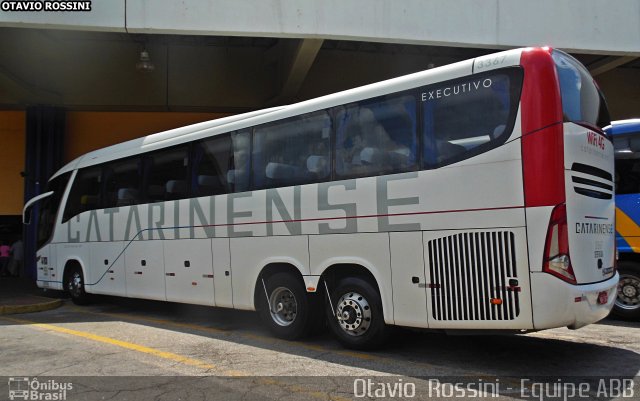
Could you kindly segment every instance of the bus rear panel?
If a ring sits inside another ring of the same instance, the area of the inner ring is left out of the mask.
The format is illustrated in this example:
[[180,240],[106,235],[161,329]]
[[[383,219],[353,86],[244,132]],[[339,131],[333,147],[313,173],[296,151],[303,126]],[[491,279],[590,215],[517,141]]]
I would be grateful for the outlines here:
[[[542,88],[525,87],[523,99],[523,148],[524,183],[532,288],[534,327],[538,329],[562,326],[577,328],[604,318],[609,312],[614,302],[617,279],[615,271],[615,241],[614,237],[615,211],[613,196],[613,174],[614,170],[613,145],[602,129],[610,122],[605,102],[592,78],[581,64],[566,54],[556,50],[539,49],[523,54],[523,64],[536,68]],[[526,114],[536,116],[530,120]]]

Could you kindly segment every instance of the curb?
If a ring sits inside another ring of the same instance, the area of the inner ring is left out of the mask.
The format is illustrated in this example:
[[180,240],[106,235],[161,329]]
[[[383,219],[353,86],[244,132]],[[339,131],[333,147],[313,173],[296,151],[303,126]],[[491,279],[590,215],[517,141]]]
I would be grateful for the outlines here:
[[56,299],[46,302],[24,305],[0,305],[0,315],[18,314],[39,312],[54,309],[62,305],[62,299]]

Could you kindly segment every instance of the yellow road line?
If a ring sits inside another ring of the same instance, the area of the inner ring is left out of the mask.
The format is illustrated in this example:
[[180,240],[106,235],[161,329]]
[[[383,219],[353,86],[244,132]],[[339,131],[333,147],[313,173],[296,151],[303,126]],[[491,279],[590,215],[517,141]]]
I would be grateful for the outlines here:
[[68,307],[73,311],[81,313],[99,315],[107,316],[120,319],[123,318],[130,320],[139,320],[158,324],[169,325],[177,327],[203,331],[207,331],[215,333],[224,334],[228,333],[228,330],[180,322],[176,322],[160,319],[148,317],[140,317],[125,313],[118,313],[98,312],[92,311],[77,307]]
[[[217,366],[200,360],[164,351],[141,345],[83,331],[76,330],[45,323],[39,323],[27,320],[1,316],[0,319],[9,321],[20,324],[60,333],[79,337],[94,341],[108,344],[158,357],[191,366],[193,366],[207,370],[220,370]],[[265,385],[272,385],[286,388],[293,393],[301,393],[314,398],[324,400],[328,399],[338,401],[346,401],[350,399],[338,396],[331,396],[320,391],[311,390],[301,386],[293,386],[285,382],[268,378],[259,378],[258,382]],[[247,373],[239,370],[222,370],[221,373],[226,376],[241,377],[251,376]]]
[[[319,345],[296,342],[295,343],[268,336],[250,333],[240,333],[234,332],[233,336],[256,340],[264,343],[277,344],[284,344],[318,352],[330,353],[357,359],[395,364],[400,363],[392,358],[366,353],[348,350],[332,349]],[[74,306],[69,306],[69,309],[81,313],[106,316],[133,321],[149,322],[169,326],[187,328],[200,331],[208,331],[227,336],[231,334],[231,331],[193,324],[175,322],[167,320],[134,315],[126,313],[119,313],[97,312]],[[418,361],[411,361],[412,365],[437,370],[441,367],[430,363]],[[477,375],[482,374],[479,372],[471,372],[467,374]]]
[[[92,311],[77,307],[72,306],[68,309],[81,313],[107,316],[120,319],[126,319],[132,321],[139,321],[183,328],[188,328],[194,330],[212,332],[218,334],[230,335],[231,331],[227,330],[193,324],[176,322],[162,319],[139,316],[126,313],[113,313]],[[330,352],[359,359],[370,360],[379,360],[384,358],[369,354],[359,352],[344,350],[332,350],[319,345],[295,343],[296,346],[310,350],[321,352]],[[241,333],[242,337],[269,343],[293,344],[291,342],[257,334],[249,333]],[[234,336],[238,336],[238,333],[234,333]]]
[[[239,333],[226,330],[193,324],[182,323],[161,319],[134,315],[122,312],[115,313],[91,311],[84,308],[73,306],[67,308],[79,313],[108,316],[113,318],[124,319],[131,321],[147,322],[169,326],[185,328],[200,331],[207,331],[228,336],[233,333],[233,337],[241,337],[271,344],[284,344],[313,351],[334,354],[364,360],[398,364],[397,360],[388,357],[354,351],[339,349],[331,349],[320,345],[282,340],[274,337],[250,333]],[[440,369],[439,366],[425,362],[415,361],[410,361],[414,365],[432,369]],[[468,374],[477,375],[482,373],[478,372],[473,372]]]
[[99,335],[88,332],[71,329],[55,325],[35,322],[27,320],[3,317],[3,319],[30,326],[75,336],[99,342],[117,346],[123,348],[151,355],[187,365],[209,370],[217,369],[216,366],[200,360],[183,356],[173,353],[159,350],[149,347],[137,344]]

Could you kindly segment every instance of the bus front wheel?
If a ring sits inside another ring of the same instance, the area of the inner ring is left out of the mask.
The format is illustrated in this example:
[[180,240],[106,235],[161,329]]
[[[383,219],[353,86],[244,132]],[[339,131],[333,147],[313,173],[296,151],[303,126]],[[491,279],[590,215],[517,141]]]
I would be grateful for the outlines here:
[[389,330],[384,321],[381,299],[379,293],[368,281],[358,278],[347,278],[340,281],[330,297],[331,304],[327,303],[327,314],[329,326],[340,342],[346,347],[356,349],[369,349],[377,347],[383,344],[387,337]]
[[265,281],[263,290],[259,292],[262,301],[259,310],[261,318],[275,336],[283,339],[292,340],[298,339],[307,335],[313,326],[313,319],[317,319],[322,316],[314,316],[313,299],[306,292],[302,280],[287,273],[281,272],[272,275]]
[[620,261],[618,265],[618,270],[620,275],[620,279],[617,290],[617,295],[613,310],[614,315],[624,319],[640,319],[640,264],[629,261]]
[[84,277],[81,268],[77,266],[74,266],[69,269],[66,274],[65,279],[65,287],[66,291],[71,298],[72,302],[77,305],[85,305],[89,303],[89,295],[85,292],[84,283]]

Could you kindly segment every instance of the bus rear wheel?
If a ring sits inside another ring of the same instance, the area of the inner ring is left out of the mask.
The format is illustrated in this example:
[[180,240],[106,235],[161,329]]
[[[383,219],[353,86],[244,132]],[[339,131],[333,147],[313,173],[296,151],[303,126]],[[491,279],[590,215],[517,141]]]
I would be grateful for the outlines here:
[[620,261],[618,265],[618,270],[620,275],[620,279],[617,290],[617,296],[612,313],[616,316],[625,319],[640,319],[640,264],[629,261]]
[[287,273],[281,272],[273,275],[264,281],[265,290],[259,291],[261,299],[259,311],[261,318],[275,336],[287,340],[294,340],[306,336],[314,325],[312,320],[322,317],[319,313],[314,314],[314,294],[307,294],[303,284],[302,280]]
[[84,281],[84,277],[81,268],[76,266],[70,268],[67,272],[65,276],[65,289],[74,304],[79,305],[85,305],[89,303],[89,295],[85,292]]
[[347,278],[340,281],[332,292],[330,298],[331,304],[327,303],[326,310],[330,328],[340,342],[346,347],[354,349],[370,349],[378,347],[384,343],[387,338],[389,330],[384,321],[381,299],[379,293],[368,281],[358,278]]

